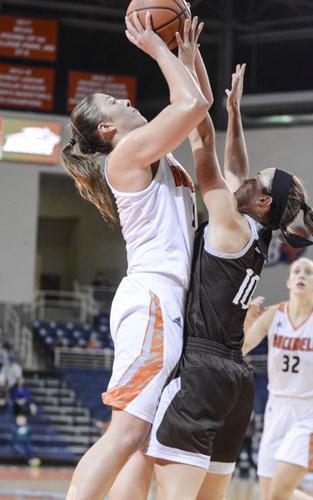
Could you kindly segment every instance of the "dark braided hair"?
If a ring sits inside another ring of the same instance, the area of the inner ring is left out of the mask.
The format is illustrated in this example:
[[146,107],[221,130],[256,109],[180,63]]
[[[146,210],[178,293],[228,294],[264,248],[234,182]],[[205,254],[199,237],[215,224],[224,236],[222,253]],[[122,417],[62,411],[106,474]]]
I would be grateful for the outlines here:
[[[303,222],[309,234],[313,236],[313,210],[307,203],[307,195],[303,185],[297,176],[293,175],[287,203],[281,221],[282,226],[290,232],[294,232],[294,230],[290,227],[292,223],[297,217],[301,210],[303,211]],[[272,223],[269,211],[262,222],[262,224],[266,227],[272,228]],[[264,188],[263,192],[271,197],[271,187],[268,189]]]
[[286,207],[282,219],[282,225],[287,229],[297,216],[301,209],[303,212],[303,222],[309,234],[313,236],[313,211],[311,207],[307,204],[307,196],[304,188],[301,182],[297,177],[293,175],[291,187],[289,193],[287,206]]

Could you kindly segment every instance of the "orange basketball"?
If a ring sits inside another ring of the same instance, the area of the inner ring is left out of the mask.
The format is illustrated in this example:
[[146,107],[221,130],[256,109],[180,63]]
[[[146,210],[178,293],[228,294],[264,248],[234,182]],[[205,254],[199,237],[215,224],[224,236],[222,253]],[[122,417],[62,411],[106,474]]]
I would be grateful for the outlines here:
[[133,22],[132,18],[135,11],[138,13],[138,17],[143,27],[145,27],[146,12],[151,11],[151,21],[153,30],[160,36],[170,49],[175,49],[177,45],[175,33],[179,32],[182,37],[185,20],[191,16],[190,9],[186,1],[184,0],[132,0],[127,9],[126,16]]

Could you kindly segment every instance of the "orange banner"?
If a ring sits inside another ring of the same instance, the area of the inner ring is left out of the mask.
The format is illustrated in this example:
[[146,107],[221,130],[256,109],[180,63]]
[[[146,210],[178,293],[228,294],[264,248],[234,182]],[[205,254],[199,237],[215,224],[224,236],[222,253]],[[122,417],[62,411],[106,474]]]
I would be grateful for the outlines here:
[[46,110],[49,111],[53,110],[54,101],[53,97],[54,86],[55,70],[47,68],[43,68],[6,64],[0,64],[0,107],[24,109]]
[[57,54],[57,47],[58,25],[57,21],[37,19],[23,17],[4,15],[0,15],[0,56],[41,60],[50,61],[55,61]]
[[67,108],[70,113],[81,99],[92,93],[102,93],[110,95],[118,99],[129,99],[134,107],[136,103],[136,78],[128,76],[119,76],[77,71],[69,71],[68,78],[68,95]]

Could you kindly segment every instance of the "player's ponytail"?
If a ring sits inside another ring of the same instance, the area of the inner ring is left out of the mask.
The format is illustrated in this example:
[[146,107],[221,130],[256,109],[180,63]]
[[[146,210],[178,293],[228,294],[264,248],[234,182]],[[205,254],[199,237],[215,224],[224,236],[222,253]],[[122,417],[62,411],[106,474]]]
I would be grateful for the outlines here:
[[95,205],[103,217],[109,224],[117,221],[116,209],[113,197],[105,179],[103,171],[105,158],[112,150],[112,144],[104,139],[99,133],[98,128],[98,124],[106,119],[101,112],[96,102],[95,95],[90,95],[81,101],[76,107],[72,113],[71,118],[71,125],[73,137],[63,149],[61,156],[61,161],[64,168],[74,180],[77,188],[82,197]]
[[309,234],[313,235],[313,211],[311,207],[305,202],[304,202],[301,208],[302,208],[303,212],[303,221],[306,228],[309,233]]
[[74,180],[76,186],[81,196],[88,201],[95,205],[103,217],[109,224],[117,221],[116,211],[113,197],[102,172],[104,160],[102,155],[97,154],[80,154],[75,151],[75,147],[74,140],[71,140],[64,148],[61,155],[62,164],[65,169]]
[[306,203],[307,198],[304,187],[299,179],[295,176],[293,176],[287,204],[283,216],[282,221],[282,225],[287,228],[294,220],[302,209],[303,213],[303,221],[306,228],[310,235],[313,235],[313,211],[311,207]]

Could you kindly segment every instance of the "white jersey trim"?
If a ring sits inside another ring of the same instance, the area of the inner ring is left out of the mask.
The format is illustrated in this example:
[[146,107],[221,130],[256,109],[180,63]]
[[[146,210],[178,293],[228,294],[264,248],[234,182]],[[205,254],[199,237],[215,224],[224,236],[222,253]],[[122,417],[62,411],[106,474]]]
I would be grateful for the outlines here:
[[236,463],[230,463],[218,462],[210,461],[209,469],[208,469],[210,473],[216,474],[227,475],[231,474],[234,472]]
[[289,324],[291,329],[295,332],[305,326],[306,324],[310,319],[312,315],[313,311],[313,310],[311,310],[307,317],[302,323],[297,326],[294,325],[290,316],[289,311],[289,302],[286,302],[285,305],[284,309],[284,313],[285,313]]
[[206,226],[204,232],[204,245],[205,251],[214,256],[227,259],[235,259],[240,258],[245,255],[252,245],[254,241],[259,239],[256,222],[248,215],[244,214],[244,216],[248,222],[250,227],[251,233],[251,237],[249,241],[245,246],[240,252],[232,253],[221,252],[209,246],[207,240],[208,240],[208,236],[209,222]]

